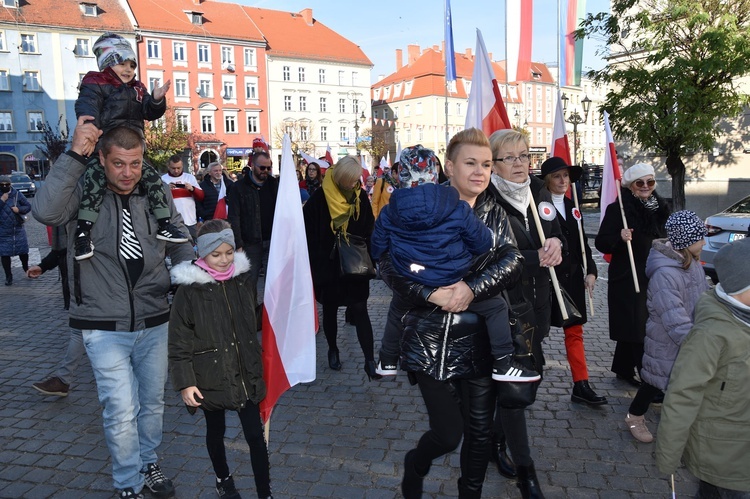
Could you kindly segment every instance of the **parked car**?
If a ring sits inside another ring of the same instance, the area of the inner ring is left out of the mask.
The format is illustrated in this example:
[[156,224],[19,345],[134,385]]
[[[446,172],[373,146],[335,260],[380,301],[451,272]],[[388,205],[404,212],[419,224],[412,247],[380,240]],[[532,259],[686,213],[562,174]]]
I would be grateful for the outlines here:
[[748,235],[748,229],[750,225],[750,196],[747,196],[721,212],[707,218],[705,222],[708,232],[705,245],[701,253],[701,262],[707,275],[711,277],[714,282],[718,281],[713,262],[716,252],[726,244],[744,238]]
[[12,172],[10,176],[11,176],[11,184],[13,188],[17,190],[23,194],[27,197],[33,197],[36,192],[36,185],[29,176],[24,173],[18,172]]

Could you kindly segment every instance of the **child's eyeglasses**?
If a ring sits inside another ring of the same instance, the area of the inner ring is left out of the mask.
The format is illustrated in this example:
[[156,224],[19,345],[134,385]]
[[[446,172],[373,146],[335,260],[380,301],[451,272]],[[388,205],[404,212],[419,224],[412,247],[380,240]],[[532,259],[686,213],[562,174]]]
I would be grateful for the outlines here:
[[642,188],[647,185],[649,187],[653,187],[656,183],[655,179],[650,179],[646,181],[639,179],[634,182],[634,185],[639,188]]

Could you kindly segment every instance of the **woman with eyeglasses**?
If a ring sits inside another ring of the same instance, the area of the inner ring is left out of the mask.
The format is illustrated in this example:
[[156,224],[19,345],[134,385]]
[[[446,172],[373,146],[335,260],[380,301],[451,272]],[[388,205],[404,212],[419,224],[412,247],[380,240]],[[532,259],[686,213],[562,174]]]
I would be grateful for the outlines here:
[[[602,220],[595,242],[596,249],[611,256],[608,273],[608,301],[610,337],[616,344],[611,370],[618,378],[636,387],[641,386],[636,374],[640,375],[643,354],[646,323],[648,317],[647,306],[647,295],[648,279],[646,275],[646,262],[654,239],[666,237],[665,224],[671,212],[666,201],[656,193],[654,169],[651,165],[640,163],[629,168],[623,174],[621,196],[628,228],[624,228],[618,200],[609,205]],[[637,279],[640,291],[636,294],[626,241],[631,241]]]
[[310,197],[321,185],[322,179],[320,166],[316,162],[311,162],[306,167],[304,179],[299,184],[300,189],[306,189]]
[[23,194],[12,187],[10,177],[3,174],[0,178],[0,256],[6,278],[5,285],[10,286],[13,282],[11,267],[11,256],[19,256],[24,272],[28,270],[28,256],[29,250],[26,232],[20,217],[29,213],[32,207]]
[[[561,264],[564,238],[556,216],[540,220],[546,240],[543,246],[531,212],[531,203],[552,202],[551,195],[543,187],[543,180],[529,175],[530,159],[528,138],[520,132],[505,129],[497,131],[489,137],[493,156],[493,171],[490,188],[498,202],[507,213],[517,246],[524,258],[523,272],[519,281],[509,292],[511,309],[527,302],[533,306],[536,327],[531,345],[535,370],[542,375],[544,361],[541,342],[549,334],[551,319],[550,290],[550,274],[548,268]],[[517,476],[522,498],[544,498],[537,479],[530,451],[525,418],[525,409],[503,408],[503,401],[498,397],[495,418],[495,432],[491,458],[496,464],[501,475],[510,478]],[[512,462],[506,452],[506,441],[513,457]]]
[[369,379],[379,379],[374,359],[373,329],[367,310],[367,301],[369,297],[369,279],[340,275],[340,266],[336,240],[338,233],[355,235],[366,239],[369,248],[369,240],[374,228],[374,219],[368,196],[361,187],[360,179],[362,170],[359,162],[355,156],[345,156],[328,169],[321,188],[314,192],[303,208],[309,256],[316,301],[321,302],[323,328],[328,345],[328,362],[330,369],[338,371],[342,369],[337,343],[338,321],[338,309],[343,306],[348,308],[355,326],[359,343],[365,358],[364,370]]

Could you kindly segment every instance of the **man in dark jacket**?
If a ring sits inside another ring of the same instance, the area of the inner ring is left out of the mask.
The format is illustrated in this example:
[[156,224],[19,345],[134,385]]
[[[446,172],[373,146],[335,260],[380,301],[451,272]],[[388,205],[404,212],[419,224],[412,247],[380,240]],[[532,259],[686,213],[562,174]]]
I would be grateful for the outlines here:
[[261,150],[255,152],[250,160],[251,171],[240,181],[235,183],[229,195],[229,215],[228,219],[232,226],[235,238],[237,249],[243,249],[250,260],[251,266],[250,270],[256,283],[260,274],[261,267],[267,259],[278,189],[278,180],[271,175],[272,163],[270,156],[267,152]]
[[[152,237],[157,218],[148,210],[148,198],[139,183],[143,161],[143,141],[135,131],[123,127],[114,129],[99,139],[101,133],[87,116],[80,116],[74,132],[70,150],[59,158],[34,200],[32,211],[37,220],[48,225],[68,224],[68,260],[74,299],[71,304],[70,327],[81,329],[85,346],[94,371],[100,403],[103,407],[104,431],[112,459],[114,485],[121,498],[141,499],[144,485],[157,497],[172,497],[175,486],[162,473],[157,462],[156,449],[161,442],[164,406],[164,388],[167,376],[167,356],[169,305],[167,299],[170,281],[164,258],[169,255],[173,265],[195,258],[190,245],[171,243]],[[79,180],[86,167],[82,151],[98,138],[100,159],[107,180],[98,223],[92,227],[91,238],[97,250],[91,258],[81,261],[72,258],[77,208],[82,194],[82,187]],[[184,230],[182,220],[167,192],[171,220],[179,229]]]
[[224,172],[220,162],[213,162],[207,166],[207,173],[204,179],[200,184],[200,188],[203,190],[204,196],[202,200],[196,200],[196,211],[198,216],[204,221],[216,218],[223,219],[227,219],[227,197],[234,184]]

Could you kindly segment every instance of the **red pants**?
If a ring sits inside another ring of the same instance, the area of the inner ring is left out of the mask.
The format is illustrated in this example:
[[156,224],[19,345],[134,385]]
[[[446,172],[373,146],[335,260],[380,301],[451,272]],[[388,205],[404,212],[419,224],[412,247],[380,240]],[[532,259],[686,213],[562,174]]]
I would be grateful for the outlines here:
[[572,372],[573,381],[575,382],[589,379],[585,355],[583,340],[583,329],[582,325],[575,325],[564,328],[564,338],[567,358]]

